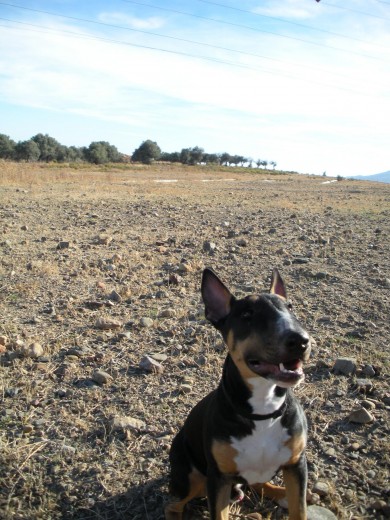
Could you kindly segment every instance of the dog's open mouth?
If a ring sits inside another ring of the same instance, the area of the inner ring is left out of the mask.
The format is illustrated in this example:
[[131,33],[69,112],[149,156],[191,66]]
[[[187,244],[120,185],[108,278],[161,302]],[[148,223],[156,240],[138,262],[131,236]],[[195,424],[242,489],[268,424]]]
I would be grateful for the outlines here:
[[277,381],[294,384],[304,377],[302,360],[296,359],[282,362],[284,363],[274,364],[269,363],[256,359],[251,358],[247,360],[247,364],[250,369],[257,374],[263,377],[273,379]]

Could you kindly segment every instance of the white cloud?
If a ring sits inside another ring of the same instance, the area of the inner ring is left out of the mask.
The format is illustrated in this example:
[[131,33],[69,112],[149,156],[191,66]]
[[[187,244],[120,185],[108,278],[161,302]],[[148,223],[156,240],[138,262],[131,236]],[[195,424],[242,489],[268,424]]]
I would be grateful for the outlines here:
[[153,17],[141,18],[133,16],[128,15],[121,12],[104,12],[99,15],[99,20],[104,23],[116,25],[121,26],[127,26],[134,29],[145,30],[150,30],[157,29],[163,27],[165,23],[163,18],[159,17]]

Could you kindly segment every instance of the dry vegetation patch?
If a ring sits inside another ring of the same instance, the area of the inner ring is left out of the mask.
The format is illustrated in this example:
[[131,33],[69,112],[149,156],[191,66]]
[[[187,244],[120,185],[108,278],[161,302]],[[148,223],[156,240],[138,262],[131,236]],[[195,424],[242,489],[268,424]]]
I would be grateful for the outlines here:
[[[161,519],[166,498],[169,444],[191,407],[218,382],[225,352],[219,336],[204,320],[199,288],[202,267],[211,265],[238,295],[267,290],[271,269],[276,265],[284,276],[295,311],[316,341],[306,380],[297,391],[309,418],[309,485],[316,500],[335,512],[339,519],[387,518],[389,514],[388,473],[389,468],[388,417],[390,403],[389,366],[390,325],[388,320],[390,281],[389,239],[390,186],[352,180],[323,185],[324,178],[265,172],[158,165],[147,167],[57,167],[2,163],[0,173],[1,260],[0,343],[0,510],[4,519]],[[247,512],[254,509],[268,518],[283,518],[282,509],[249,493],[243,504],[234,508],[235,518],[244,518]],[[339,357],[354,358],[356,372],[349,375],[334,374],[332,368]],[[372,422],[360,425],[348,421],[351,410],[364,407],[372,414]],[[44,352],[34,358],[22,353],[24,346],[39,342]],[[208,518],[202,500],[191,507],[194,518]],[[139,362],[148,355],[164,368],[147,369]]]

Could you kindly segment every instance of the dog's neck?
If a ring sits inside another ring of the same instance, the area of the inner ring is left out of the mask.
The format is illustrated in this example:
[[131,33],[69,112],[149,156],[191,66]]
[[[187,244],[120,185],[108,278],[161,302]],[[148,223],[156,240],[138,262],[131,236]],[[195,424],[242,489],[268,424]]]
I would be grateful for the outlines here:
[[287,389],[279,387],[273,382],[264,378],[258,376],[248,379],[247,385],[229,354],[225,361],[220,388],[225,398],[233,408],[237,410],[239,414],[249,417],[254,416],[265,416],[270,415],[280,410],[285,402],[287,393]]

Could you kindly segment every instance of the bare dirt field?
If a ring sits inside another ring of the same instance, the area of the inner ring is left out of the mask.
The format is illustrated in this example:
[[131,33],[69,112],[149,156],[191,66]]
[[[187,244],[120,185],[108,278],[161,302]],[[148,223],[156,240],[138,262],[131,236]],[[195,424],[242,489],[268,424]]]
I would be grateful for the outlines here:
[[[309,424],[308,460],[311,501],[332,510],[339,519],[381,519],[390,517],[389,471],[390,349],[390,185],[346,180],[324,184],[328,178],[233,169],[216,170],[162,165],[146,167],[63,167],[2,163],[0,167],[0,515],[4,520],[105,519],[163,520],[163,506],[167,498],[168,454],[170,443],[192,406],[218,384],[225,353],[219,334],[205,321],[200,295],[201,270],[211,265],[237,296],[268,290],[272,267],[278,267],[286,283],[295,312],[316,341],[306,370],[306,380],[296,391],[305,409]],[[232,519],[242,519],[253,510],[270,519],[286,518],[286,511],[248,491],[243,503],[232,507]],[[209,518],[204,500],[195,501],[190,508],[191,518]],[[333,369],[337,358],[352,358],[340,365],[345,374]]]

